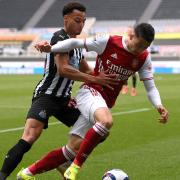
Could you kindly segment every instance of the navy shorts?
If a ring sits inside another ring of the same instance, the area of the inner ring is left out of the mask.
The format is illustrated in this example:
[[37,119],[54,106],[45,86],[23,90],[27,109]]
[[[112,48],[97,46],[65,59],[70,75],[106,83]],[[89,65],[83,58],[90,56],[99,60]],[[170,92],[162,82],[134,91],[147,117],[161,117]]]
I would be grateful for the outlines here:
[[80,114],[80,112],[77,108],[73,107],[69,107],[68,105],[70,98],[60,98],[48,96],[41,96],[32,100],[32,104],[29,110],[27,115],[27,119],[30,118],[31,118],[35,119],[44,123],[44,128],[45,130],[48,126],[48,123],[49,117],[53,116],[64,124],[69,127],[74,125],[74,124],[77,120]]

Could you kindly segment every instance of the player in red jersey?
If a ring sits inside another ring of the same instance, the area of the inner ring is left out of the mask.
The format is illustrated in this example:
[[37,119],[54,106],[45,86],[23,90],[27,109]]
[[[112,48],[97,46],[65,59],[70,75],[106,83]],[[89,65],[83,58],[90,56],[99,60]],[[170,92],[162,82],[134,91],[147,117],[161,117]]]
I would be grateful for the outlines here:
[[160,114],[160,123],[166,123],[168,119],[168,112],[164,106],[162,105],[160,96],[153,79],[151,60],[150,55],[146,49],[149,47],[154,38],[154,29],[149,23],[142,23],[135,26],[132,30],[126,37],[118,36],[111,36],[99,37],[95,39],[87,39],[83,40],[79,39],[68,39],[51,47],[47,42],[47,44],[43,43],[36,46],[40,51],[51,52],[67,52],[71,49],[76,48],[85,47],[87,51],[96,51],[98,54],[94,71],[94,75],[98,75],[100,72],[104,71],[117,74],[117,78],[120,80],[118,85],[114,85],[114,90],[109,89],[100,85],[89,83],[82,85],[76,97],[77,105],[81,113],[81,114],[78,120],[75,124],[70,132],[70,139],[66,146],[53,151],[52,151],[43,158],[25,169],[23,173],[33,175],[55,168],[55,162],[59,162],[59,165],[64,163],[69,160],[73,160],[73,162],[69,168],[65,171],[64,175],[66,179],[73,180],[77,180],[77,175],[81,167],[87,158],[100,141],[108,135],[113,123],[112,115],[109,109],[114,106],[115,102],[124,83],[130,76],[136,72],[138,72],[141,80],[143,81],[149,99]]

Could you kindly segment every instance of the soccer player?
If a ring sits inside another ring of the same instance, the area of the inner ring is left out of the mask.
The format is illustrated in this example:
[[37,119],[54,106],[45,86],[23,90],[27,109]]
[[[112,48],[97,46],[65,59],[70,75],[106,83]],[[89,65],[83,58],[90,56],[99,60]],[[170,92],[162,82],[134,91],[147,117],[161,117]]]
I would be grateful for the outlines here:
[[[137,76],[135,72],[132,76],[132,85],[131,92],[131,96],[136,96],[137,94],[137,88],[136,90],[137,82]],[[126,81],[123,86],[121,92],[123,94],[127,94],[129,89],[128,85],[128,81]]]
[[[45,62],[45,70],[44,75],[42,79],[37,85],[34,91],[32,100],[32,104],[27,115],[25,127],[22,136],[18,142],[10,149],[5,157],[2,167],[0,171],[0,180],[5,180],[22,160],[24,154],[29,151],[34,142],[38,139],[42,132],[43,128],[47,128],[48,124],[48,120],[50,116],[53,116],[63,123],[67,126],[72,126],[75,122],[79,116],[79,110],[68,106],[69,102],[71,98],[71,91],[74,81],[75,80],[84,82],[89,83],[97,83],[110,87],[113,80],[115,84],[115,81],[111,77],[107,75],[95,77],[91,75],[92,70],[88,65],[83,56],[81,48],[75,48],[67,53],[48,53]],[[83,5],[79,3],[74,2],[66,4],[63,9],[64,24],[64,28],[54,33],[54,34],[51,40],[51,45],[55,44],[59,41],[62,41],[69,38],[74,38],[81,33],[83,27],[86,19],[86,9]]]
[[[71,159],[74,159],[72,164],[64,173],[65,178],[69,180],[76,180],[79,171],[85,161],[93,150],[100,142],[103,138],[107,137],[113,124],[113,119],[110,110],[114,105],[118,95],[125,81],[127,81],[130,76],[136,72],[138,72],[141,80],[144,84],[149,99],[152,104],[160,114],[159,123],[166,123],[168,119],[168,112],[164,106],[162,105],[160,96],[153,79],[151,60],[149,52],[146,50],[154,39],[155,32],[153,27],[147,23],[140,23],[135,26],[127,37],[117,36],[111,36],[101,37],[94,39],[71,39],[60,42],[55,45],[51,46],[49,44],[43,45],[38,45],[39,51],[52,52],[67,52],[74,48],[85,48],[89,51],[96,51],[98,54],[94,71],[95,76],[102,71],[106,71],[109,73],[114,73],[118,75],[116,78],[120,80],[118,84],[113,86],[114,90],[108,88],[94,83],[86,83],[82,85],[76,97],[77,105],[81,113],[81,114],[70,132],[70,139],[66,146],[53,151],[52,151],[44,157],[19,173],[20,177],[25,174],[33,178],[33,175],[55,168],[57,162],[62,164],[68,161],[68,152],[72,151],[75,153]],[[72,147],[77,147],[73,151]]]

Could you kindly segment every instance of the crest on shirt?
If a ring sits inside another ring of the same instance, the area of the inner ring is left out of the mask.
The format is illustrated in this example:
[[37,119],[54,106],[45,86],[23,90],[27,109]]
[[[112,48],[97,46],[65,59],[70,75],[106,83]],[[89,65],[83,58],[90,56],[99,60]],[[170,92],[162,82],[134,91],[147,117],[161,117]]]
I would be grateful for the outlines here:
[[111,53],[111,57],[114,57],[112,58],[117,59],[117,53],[113,53],[112,55]]
[[139,59],[133,59],[132,64],[132,68],[135,69],[137,68],[139,63],[138,60]]
[[47,115],[45,110],[41,110],[39,113],[39,116],[44,119],[46,119]]

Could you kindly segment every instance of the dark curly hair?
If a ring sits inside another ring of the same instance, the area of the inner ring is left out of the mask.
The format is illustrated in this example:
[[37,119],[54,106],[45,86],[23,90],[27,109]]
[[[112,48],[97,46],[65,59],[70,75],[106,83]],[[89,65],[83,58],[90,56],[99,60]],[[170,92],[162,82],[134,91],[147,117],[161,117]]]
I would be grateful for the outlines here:
[[77,2],[69,2],[71,3],[66,4],[63,9],[62,13],[63,17],[68,14],[73,12],[73,10],[80,10],[78,11],[86,12],[86,7],[83,5]]

